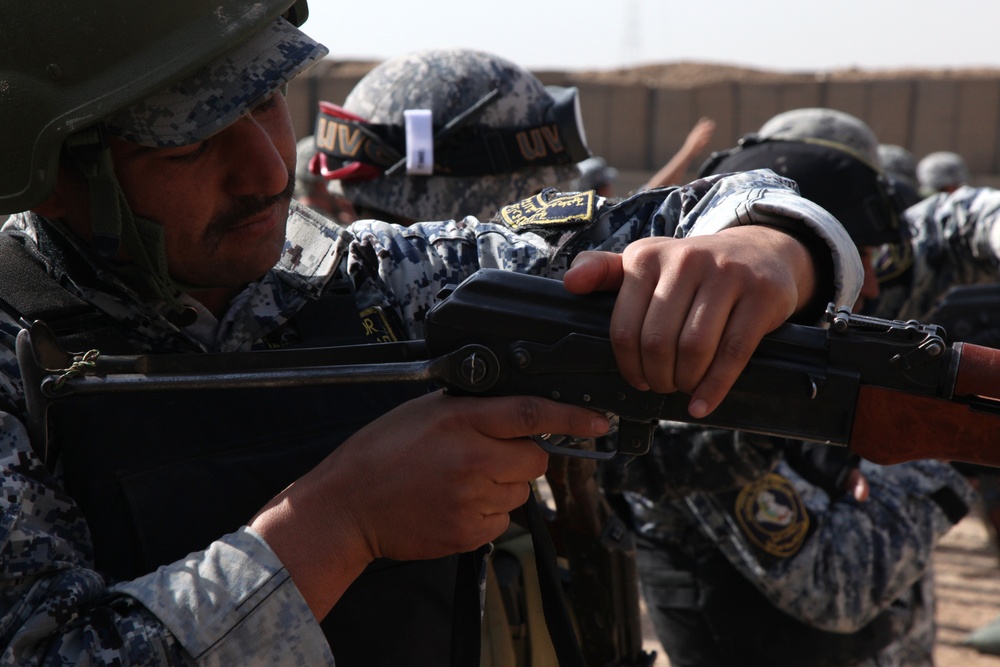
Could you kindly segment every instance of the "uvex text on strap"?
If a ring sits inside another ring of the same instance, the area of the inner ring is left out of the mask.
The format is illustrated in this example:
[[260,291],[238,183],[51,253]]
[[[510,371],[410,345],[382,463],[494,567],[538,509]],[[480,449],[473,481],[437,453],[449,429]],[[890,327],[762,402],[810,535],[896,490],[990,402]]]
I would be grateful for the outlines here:
[[[526,127],[494,128],[473,122],[479,110],[486,107],[498,94],[494,90],[470,109],[443,127],[433,127],[433,176],[459,175],[464,177],[503,174],[534,166],[572,164],[590,156],[580,116],[577,89],[548,87],[553,100],[541,124]],[[402,125],[370,123],[334,104],[321,101],[314,134],[319,157],[310,167],[329,179],[368,180],[382,175],[402,174],[408,158],[406,128]]]

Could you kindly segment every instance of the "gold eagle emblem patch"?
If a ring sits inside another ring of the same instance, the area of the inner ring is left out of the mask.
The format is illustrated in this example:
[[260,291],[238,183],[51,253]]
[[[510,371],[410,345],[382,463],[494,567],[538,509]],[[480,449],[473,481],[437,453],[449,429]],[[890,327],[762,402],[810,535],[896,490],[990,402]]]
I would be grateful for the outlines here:
[[754,546],[771,555],[781,558],[792,556],[801,548],[809,528],[809,517],[801,497],[789,480],[777,474],[769,473],[741,490],[735,501],[734,515],[743,533]]

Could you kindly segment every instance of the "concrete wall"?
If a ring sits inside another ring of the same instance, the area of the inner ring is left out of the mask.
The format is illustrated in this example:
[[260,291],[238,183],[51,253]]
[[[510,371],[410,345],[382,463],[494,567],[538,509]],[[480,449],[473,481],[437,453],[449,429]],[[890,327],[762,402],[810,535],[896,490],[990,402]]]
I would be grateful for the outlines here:
[[[586,135],[594,154],[603,156],[623,174],[622,190],[638,185],[672,156],[698,118],[709,115],[718,125],[708,151],[731,147],[740,135],[756,130],[771,116],[791,108],[818,106],[837,108],[860,117],[872,127],[882,142],[901,145],[919,157],[936,150],[952,150],[964,156],[977,184],[997,185],[1000,178],[1000,77],[931,74],[926,78],[884,78],[855,81],[824,79],[790,82],[751,82],[729,81],[681,87],[596,82],[570,72],[535,72],[544,83],[554,85],[575,85],[579,88]],[[291,83],[288,97],[298,137],[310,133],[319,99],[341,104],[368,66],[346,68],[326,61]],[[692,177],[701,163],[697,160],[688,173]]]

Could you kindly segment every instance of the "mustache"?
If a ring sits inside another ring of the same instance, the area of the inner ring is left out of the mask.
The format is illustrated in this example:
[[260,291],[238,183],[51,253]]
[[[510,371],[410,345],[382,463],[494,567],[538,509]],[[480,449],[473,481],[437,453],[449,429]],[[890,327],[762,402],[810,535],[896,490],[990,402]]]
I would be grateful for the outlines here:
[[280,203],[284,204],[290,202],[295,188],[294,172],[289,172],[285,188],[279,193],[272,195],[247,195],[236,197],[226,210],[214,216],[203,232],[203,239],[212,250],[218,247],[224,235],[230,230],[239,226],[249,219],[269,209],[276,204]]

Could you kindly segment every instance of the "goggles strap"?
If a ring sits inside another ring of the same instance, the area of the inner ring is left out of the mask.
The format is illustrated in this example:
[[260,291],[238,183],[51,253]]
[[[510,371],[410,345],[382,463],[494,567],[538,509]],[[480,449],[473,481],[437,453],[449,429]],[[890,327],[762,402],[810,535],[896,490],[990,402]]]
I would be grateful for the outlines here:
[[[543,124],[531,127],[498,129],[471,123],[489,105],[499,98],[500,90],[493,89],[465,111],[432,133],[433,171],[420,171],[419,175],[474,177],[505,174],[531,167],[574,164],[590,155],[580,128],[564,114],[551,113]],[[329,179],[368,180],[382,176],[393,176],[405,171],[411,175],[417,173],[407,167],[412,140],[419,135],[395,125],[372,124],[329,103],[322,103],[315,134],[317,146],[322,158],[313,164],[313,173],[321,173]],[[430,157],[424,144],[424,158]]]

